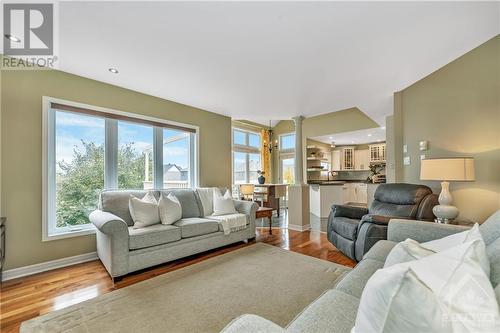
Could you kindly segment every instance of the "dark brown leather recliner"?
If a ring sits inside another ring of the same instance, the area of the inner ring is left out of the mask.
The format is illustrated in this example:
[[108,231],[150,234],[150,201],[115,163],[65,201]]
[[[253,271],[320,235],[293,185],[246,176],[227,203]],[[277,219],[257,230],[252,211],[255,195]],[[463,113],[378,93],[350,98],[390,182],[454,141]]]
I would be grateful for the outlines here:
[[414,219],[428,221],[433,221],[435,217],[432,211],[433,207],[438,204],[438,197],[429,187],[422,185],[396,183],[392,184],[380,184],[374,194],[374,200],[369,208],[370,209],[343,205],[333,205],[328,219],[327,236],[330,242],[347,256],[360,262],[364,255],[377,241],[387,239],[387,226],[391,218]]

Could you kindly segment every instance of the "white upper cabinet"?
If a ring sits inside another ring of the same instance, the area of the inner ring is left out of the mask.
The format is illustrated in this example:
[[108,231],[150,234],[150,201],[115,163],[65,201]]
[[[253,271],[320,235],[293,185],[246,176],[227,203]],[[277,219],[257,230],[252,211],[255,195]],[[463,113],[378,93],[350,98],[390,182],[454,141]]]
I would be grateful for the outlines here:
[[386,145],[385,143],[383,144],[378,144],[370,145],[369,148],[369,161],[372,162],[385,162],[386,160]]
[[341,169],[344,170],[354,170],[355,166],[354,161],[354,147],[345,147],[343,148],[342,149],[342,154]]

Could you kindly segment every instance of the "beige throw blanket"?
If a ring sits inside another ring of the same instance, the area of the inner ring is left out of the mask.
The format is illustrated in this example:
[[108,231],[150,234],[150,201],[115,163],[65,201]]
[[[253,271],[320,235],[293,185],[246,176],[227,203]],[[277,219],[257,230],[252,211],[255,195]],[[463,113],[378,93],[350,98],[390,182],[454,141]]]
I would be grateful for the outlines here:
[[210,216],[210,218],[219,221],[223,229],[225,236],[233,232],[245,229],[247,224],[247,220],[246,215],[238,213],[237,214],[233,214],[214,216]]

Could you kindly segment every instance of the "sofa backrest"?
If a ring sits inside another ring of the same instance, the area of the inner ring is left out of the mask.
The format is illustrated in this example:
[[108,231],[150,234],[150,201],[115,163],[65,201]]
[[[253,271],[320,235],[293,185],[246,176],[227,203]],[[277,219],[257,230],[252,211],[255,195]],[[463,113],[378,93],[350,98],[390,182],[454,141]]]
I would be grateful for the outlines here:
[[[375,215],[394,216],[412,218],[416,218],[419,211],[419,206],[424,198],[432,193],[432,190],[428,187],[424,185],[397,183],[393,183],[389,184],[380,184],[374,194],[374,199],[369,209],[369,213]],[[419,215],[425,216],[426,214],[421,211]]]
[[[123,219],[127,224],[127,225],[132,226],[134,223],[130,214],[129,207],[129,201],[130,195],[134,196],[141,199],[150,191],[147,190],[107,190],[100,193],[98,208],[103,211],[111,213]],[[151,191],[157,200],[159,199],[159,195],[158,191]]]
[[182,218],[186,218],[199,217],[203,216],[203,207],[197,192],[191,189],[166,189],[161,191],[167,195],[170,193],[176,196],[180,203],[182,208]]
[[[100,210],[111,213],[121,218],[130,226],[134,225],[129,209],[129,202],[130,194],[138,198],[143,198],[146,193],[151,192],[158,201],[160,196],[160,191],[156,190],[109,190],[107,191],[103,191],[100,195],[98,206]],[[197,217],[202,216],[203,209],[199,198],[196,192],[191,189],[166,189],[161,191],[166,194],[172,193],[176,196],[180,203],[182,208],[182,218]]]
[[492,283],[493,287],[497,287],[500,283],[500,210],[489,217],[484,223],[480,225],[479,229],[486,244],[486,248],[490,263],[491,270],[490,279]]

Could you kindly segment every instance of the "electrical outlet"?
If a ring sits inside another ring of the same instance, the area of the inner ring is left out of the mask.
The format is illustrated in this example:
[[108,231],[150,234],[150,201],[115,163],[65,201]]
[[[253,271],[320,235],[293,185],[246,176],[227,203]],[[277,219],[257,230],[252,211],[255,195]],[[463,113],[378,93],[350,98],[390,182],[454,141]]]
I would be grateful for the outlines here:
[[427,155],[423,154],[421,156],[420,154],[420,159],[423,160],[427,157],[425,156]]
[[408,155],[407,157],[404,157],[403,162],[404,165],[410,165],[411,163],[411,159]]
[[403,147],[403,153],[407,153],[408,152],[408,148],[407,144],[404,144]]

